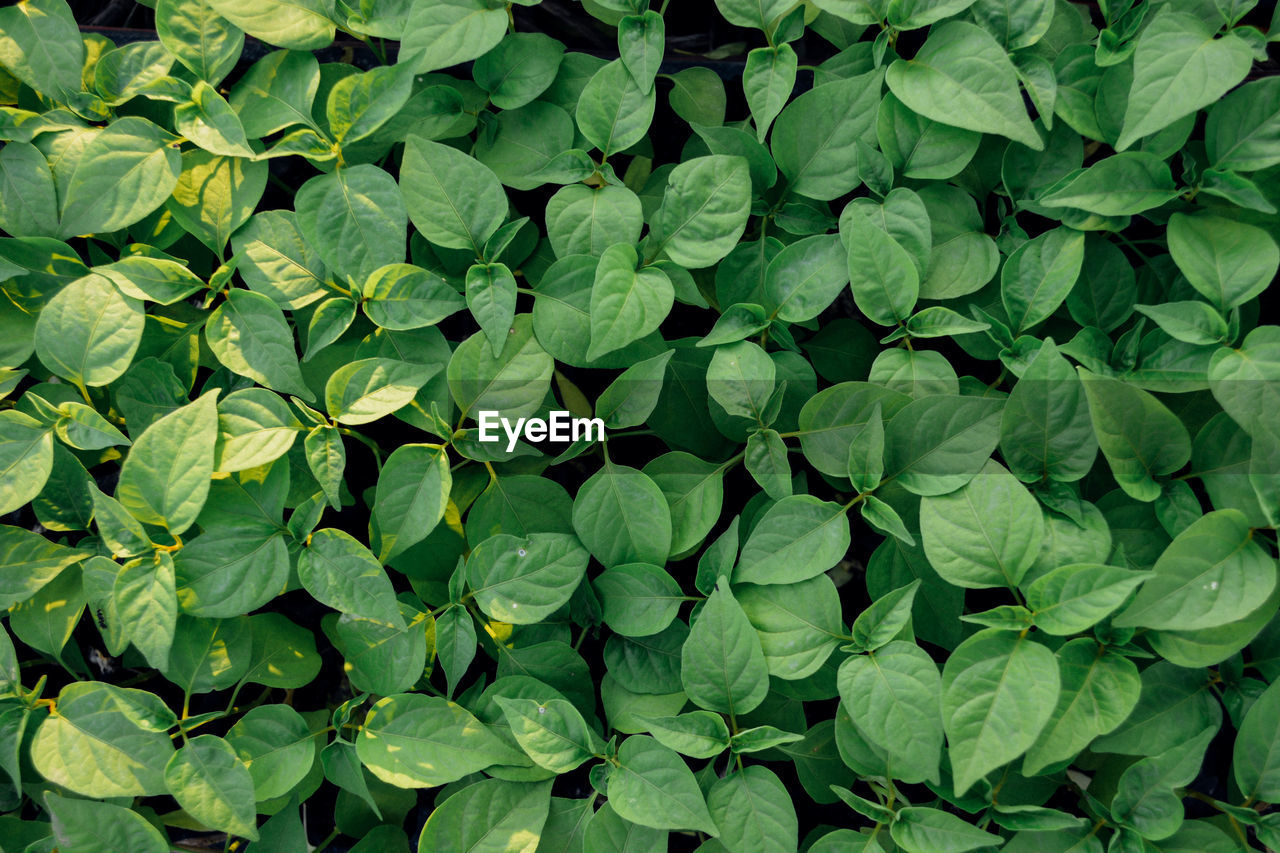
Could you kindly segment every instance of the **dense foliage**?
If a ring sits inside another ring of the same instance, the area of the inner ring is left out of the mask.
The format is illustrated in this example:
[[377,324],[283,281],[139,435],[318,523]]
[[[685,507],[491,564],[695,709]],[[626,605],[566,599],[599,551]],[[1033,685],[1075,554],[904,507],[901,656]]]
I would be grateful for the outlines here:
[[[730,0],[651,10],[646,0],[583,0],[571,16],[490,0],[143,0],[141,41],[81,29],[67,0],[25,0],[0,12],[0,571],[0,850],[80,853],[206,849],[576,853],[662,851],[1217,853],[1280,844],[1280,587],[1280,327],[1263,323],[1280,259],[1280,78],[1268,76],[1268,15],[1249,0],[1109,0],[1093,8],[1057,0]],[[484,442],[476,420],[490,409],[513,421],[559,410],[604,421],[608,440]],[[673,50],[716,13],[714,55]],[[611,59],[565,48],[582,31],[618,44]]]

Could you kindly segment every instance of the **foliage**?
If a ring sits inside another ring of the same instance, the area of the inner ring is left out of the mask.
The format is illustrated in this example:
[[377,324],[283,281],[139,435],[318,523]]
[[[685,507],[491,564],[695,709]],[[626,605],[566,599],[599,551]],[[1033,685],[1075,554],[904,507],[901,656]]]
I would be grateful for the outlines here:
[[[1266,76],[1269,22],[1251,0],[1110,0],[1091,9],[1061,0],[717,0],[717,28],[749,49],[738,81],[673,48],[692,12],[635,0],[584,0],[573,26],[617,35],[616,59],[570,50],[542,30],[536,0],[153,0],[156,39],[117,44],[80,28],[67,0],[27,0],[0,10],[0,514],[0,846],[9,851],[166,851],[173,843],[295,853],[344,838],[359,851],[796,851],[1226,851],[1280,845],[1280,632],[1275,530],[1280,518],[1280,327],[1262,322],[1280,260],[1280,78]],[[491,409],[514,421],[560,410],[605,421],[607,440],[485,442],[477,420]]]

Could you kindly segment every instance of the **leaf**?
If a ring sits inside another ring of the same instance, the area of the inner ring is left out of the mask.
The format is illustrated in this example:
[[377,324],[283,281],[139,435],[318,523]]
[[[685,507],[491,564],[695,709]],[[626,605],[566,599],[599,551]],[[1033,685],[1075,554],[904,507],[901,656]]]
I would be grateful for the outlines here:
[[461,343],[454,352],[447,368],[447,379],[450,393],[464,416],[478,417],[478,412],[487,409],[497,410],[509,419],[532,415],[539,407],[547,394],[555,363],[535,337],[530,314],[521,314],[516,316],[506,343],[498,357],[494,357],[483,334],[477,333]]
[[209,735],[199,735],[186,742],[170,759],[165,769],[165,781],[169,791],[191,816],[207,827],[256,840],[258,835],[254,805],[253,782],[248,769],[225,739]]
[[1047,232],[1024,244],[1009,256],[1001,272],[1001,291],[1002,301],[1015,332],[1028,330],[1046,319],[1056,311],[1071,291],[1079,277],[1085,254],[1084,234],[1064,226]]
[[480,608],[494,619],[513,624],[530,624],[542,621],[568,602],[584,576],[589,557],[587,552],[573,535],[559,533],[534,533],[524,538],[499,533],[476,545],[467,559],[467,582]]
[[36,353],[46,367],[74,384],[93,386],[105,385],[119,378],[129,366],[141,341],[144,323],[142,307],[136,300],[122,295],[105,277],[91,274],[72,282],[56,294],[40,313],[35,329]]
[[53,237],[58,234],[58,214],[56,194],[52,173],[45,157],[33,144],[10,141],[0,152],[0,223],[7,232],[18,237],[32,236]]
[[1103,216],[1123,216],[1140,213],[1163,204],[1177,196],[1177,190],[1167,163],[1153,154],[1139,151],[1117,154],[1097,162],[1062,183],[1055,184],[1050,190],[1037,198],[1037,203],[1052,208],[1076,208]]
[[836,299],[849,279],[848,253],[835,235],[814,235],[790,244],[769,262],[765,278],[765,292],[771,306],[771,315],[787,322],[803,322],[815,318]]
[[141,815],[126,808],[115,804],[62,796],[49,791],[44,797],[44,803],[50,814],[56,843],[62,848],[83,850],[87,853],[105,853],[110,850],[128,849],[142,853],[166,853],[170,848],[164,835]]
[[1242,618],[1255,609],[1270,595],[1276,584],[1276,563],[1254,542],[1246,517],[1237,510],[1227,509],[1212,512],[1198,519],[1176,537],[1153,566],[1153,577],[1146,581],[1133,602],[1112,620],[1115,626],[1134,626],[1185,631],[1219,626]]
[[680,586],[672,577],[659,567],[643,563],[625,564],[608,569],[593,580],[592,584],[601,603],[603,622],[613,630],[625,636],[640,637],[652,635],[664,630],[675,619],[681,604],[685,599]]
[[676,753],[649,737],[633,736],[624,740],[618,752],[618,764],[608,778],[608,796],[614,810],[623,818],[638,824],[659,829],[692,829],[715,836],[718,831],[692,773]]
[[1280,788],[1280,731],[1277,726],[1277,703],[1280,699],[1280,690],[1273,687],[1266,689],[1251,706],[1242,723],[1233,749],[1232,770],[1239,789],[1248,798],[1267,801],[1275,799]]
[[733,715],[753,711],[761,702],[769,691],[768,671],[759,641],[751,624],[730,590],[727,581],[721,579],[692,625],[681,654],[681,679],[686,695],[700,707]]
[[845,209],[850,213],[841,217],[841,237],[847,246],[847,265],[854,300],[861,312],[876,323],[886,326],[898,325],[909,317],[919,296],[919,273],[906,249],[893,237],[872,221],[871,211],[851,205]]
[[1215,29],[1194,15],[1162,9],[1138,36],[1134,58],[1134,75],[1127,101],[1122,130],[1115,147],[1121,152],[1139,139],[1161,130],[1180,118],[1214,102],[1243,79],[1251,64],[1251,52],[1246,43],[1230,33],[1220,39],[1214,38]]
[[897,60],[889,67],[885,80],[892,93],[913,111],[935,121],[978,132],[999,134],[1036,150],[1042,150],[1043,144],[1030,122],[1022,105],[1016,74],[1003,48],[981,27],[962,21],[951,21],[931,30],[928,39],[912,60]]
[[[886,752],[894,777],[909,781],[937,780],[943,740],[943,729],[939,701],[942,689],[937,667],[925,652],[912,642],[894,641],[871,653],[849,657],[841,664],[837,678],[842,705],[864,737]],[[912,731],[912,737],[904,739],[898,735],[903,731]],[[958,747],[952,740],[952,755]]]
[[573,526],[578,536],[593,556],[608,568],[635,562],[666,565],[671,541],[671,513],[664,495],[651,478],[633,468],[608,463],[579,488],[573,507]]
[[994,461],[988,461],[980,473],[957,491],[941,496],[926,496],[921,501],[920,524],[924,550],[935,570],[949,583],[968,588],[1017,586],[1038,555],[1043,538],[1042,512],[1035,499],[1008,471]]
[[401,188],[410,219],[428,240],[444,248],[471,249],[480,257],[485,242],[506,218],[506,200],[499,181],[489,168],[454,148],[412,135],[406,142],[404,164],[401,173]]
[[1001,453],[1011,471],[1025,483],[1038,482],[1046,478],[1057,481],[1072,482],[1084,477],[1092,467],[1098,449],[1083,387],[1078,376],[1051,341],[1045,341],[1010,392],[1002,416],[1000,442]]
[[394,330],[405,330],[431,326],[462,309],[466,302],[442,275],[408,264],[390,264],[373,272],[364,284],[362,310],[379,327]]
[[604,420],[606,428],[615,429],[637,426],[645,422],[657,404],[663,385],[666,367],[675,351],[670,350],[659,355],[641,361],[627,368],[597,398],[595,405],[595,415]]
[[517,294],[516,282],[510,270],[504,263],[476,264],[468,269],[466,280],[466,299],[469,310],[488,338],[495,358],[500,354],[510,332],[515,313]]
[[914,806],[901,809],[896,814],[890,828],[891,835],[895,843],[908,853],[928,853],[935,850],[945,850],[956,853],[1000,844],[1000,837],[972,825],[952,814],[938,809]]
[[396,694],[381,699],[373,705],[356,740],[357,754],[367,769],[380,780],[399,787],[420,788],[444,785],[495,764],[519,763],[523,755],[510,747],[462,706],[441,698],[417,694]]
[[1169,219],[1168,238],[1170,253],[1178,267],[1194,288],[1223,312],[1246,302],[1264,291],[1280,267],[1280,249],[1270,235],[1255,226],[1210,215],[1192,216],[1176,213]]
[[1098,564],[1075,564],[1060,567],[1042,575],[1026,588],[1027,605],[1035,612],[1035,626],[1049,633],[1065,636],[1082,632],[1100,621],[1120,606],[1143,581],[1151,577],[1150,573],[1139,573]]
[[585,356],[592,361],[643,337],[654,331],[670,311],[674,300],[674,290],[668,277],[656,267],[647,267],[637,270],[639,259],[634,247],[625,243],[617,243],[604,250],[597,265],[590,301],[590,345]]
[[57,697],[58,715],[47,718],[37,729],[30,748],[33,765],[47,780],[86,796],[146,796],[168,794],[164,777],[165,766],[175,751],[166,731],[177,723],[176,717],[158,697],[141,690],[117,687],[99,682],[75,682],[63,688]]
[[379,560],[385,562],[428,536],[444,516],[452,481],[447,454],[442,449],[426,445],[401,445],[388,456],[378,480],[370,522]]
[[469,853],[534,853],[546,822],[551,799],[549,783],[523,783],[489,779],[466,787],[444,802],[430,816],[423,828],[418,844],[421,849],[457,850]]
[[380,564],[369,551],[348,534],[338,529],[326,528],[313,534],[307,547],[298,558],[297,569],[299,579],[306,590],[319,601],[340,611],[402,629],[404,625],[390,580]]
[[216,390],[162,417],[137,436],[122,466],[115,497],[134,517],[145,523],[164,526],[172,535],[179,535],[194,523],[202,508],[209,492],[217,430]]
[[451,66],[480,57],[499,43],[507,30],[507,18],[501,6],[492,6],[482,0],[430,0],[413,4],[406,22],[401,50],[418,74]]
[[779,778],[770,770],[760,765],[752,765],[716,781],[707,793],[707,807],[720,832],[720,843],[731,849],[752,853],[797,850],[798,822],[791,796]]
[[646,10],[643,14],[626,16],[618,22],[618,38],[620,58],[642,92],[651,91],[662,60],[666,39],[664,18],[654,10]]
[[216,11],[250,35],[271,44],[296,50],[313,50],[325,47],[333,41],[335,31],[334,24],[325,16],[322,5],[314,0],[214,0],[205,0]]
[[1096,737],[1112,731],[1130,715],[1138,701],[1142,688],[1137,668],[1130,659],[1102,648],[1091,638],[1077,638],[1058,649],[1057,657],[1061,678],[1061,691],[1055,708],[1036,740],[1028,750],[1023,765],[1023,774],[1038,774],[1045,769],[1073,758]]
[[160,552],[154,558],[140,557],[124,565],[116,576],[112,591],[115,612],[124,626],[128,638],[154,668],[167,669],[175,634],[178,611],[173,560],[167,553]]
[[60,235],[64,237],[115,231],[136,223],[160,206],[176,187],[181,169],[181,158],[176,147],[176,138],[148,120],[138,117],[126,117],[113,122],[93,137],[80,153],[69,182],[59,187],[62,204]]
[[393,118],[406,104],[411,94],[414,75],[411,64],[376,67],[365,72],[347,75],[337,82],[329,92],[325,110],[330,131],[339,145],[346,146],[371,135]]
[[917,580],[878,598],[856,618],[851,628],[851,637],[861,651],[872,652],[885,645],[899,634],[910,619],[915,595],[921,583]]
[[999,629],[983,629],[959,645],[945,663],[942,676],[942,710],[957,795],[962,795],[981,777],[1027,751],[1051,717],[1060,692],[1060,679],[1052,651],[1026,637]]
[[25,4],[11,6],[0,12],[0,63],[13,75],[37,91],[53,99],[61,99],[81,90],[81,69],[84,64],[85,49],[70,7],[61,0],[30,0]]
[[771,124],[786,104],[795,86],[798,57],[790,45],[784,44],[779,46],[753,49],[748,55],[743,74],[743,87],[755,127],[758,140],[763,143]]
[[926,495],[942,495],[955,490],[974,478],[982,469],[998,441],[999,421],[1002,405],[998,400],[968,397],[928,396],[910,403],[889,420],[885,434],[885,469],[887,477],[896,478],[910,493]]
[[1117,482],[1126,493],[1137,500],[1151,501],[1158,497],[1161,490],[1154,477],[1169,475],[1183,466],[1190,458],[1190,438],[1184,425],[1157,399],[1147,392],[1115,379],[1099,376],[1079,368],[1099,445]]
[[[405,208],[414,204],[410,189],[406,188],[404,195],[389,174],[376,166],[367,164],[344,168],[311,179],[298,190],[295,205],[298,229],[319,255],[327,267],[360,283],[365,281],[374,271],[390,263],[398,263],[404,259],[404,242],[408,219]],[[406,167],[411,161],[411,156],[406,154]]]
[[790,496],[792,492],[791,472],[787,456],[787,447],[777,431],[770,429],[763,429],[751,434],[748,438],[744,465],[753,478],[770,497],[777,500]]
[[707,371],[708,393],[729,415],[750,418],[763,426],[767,420],[765,412],[774,389],[776,366],[762,348],[751,342],[741,341],[719,347],[715,351]]
[[579,129],[588,142],[606,157],[630,147],[642,139],[648,130],[654,114],[656,96],[652,86],[646,89],[634,79],[623,60],[617,59],[603,66],[593,74],[580,93],[575,117]]
[[54,460],[54,444],[52,430],[19,411],[9,410],[0,413],[0,512],[6,514],[18,510],[40,494],[53,470]]
[[827,575],[820,575],[794,584],[760,586],[749,584],[739,585],[734,594],[756,633],[771,676],[786,680],[796,681],[813,675],[824,666],[843,632],[838,593]]
[[824,201],[837,198],[856,187],[861,181],[858,171],[858,141],[873,143],[875,122],[881,84],[881,71],[870,71],[861,75],[820,85],[799,96],[782,110],[775,123],[770,148],[778,167],[786,177],[792,190],[805,197]]
[[1248,172],[1266,168],[1280,161],[1280,153],[1275,144],[1275,134],[1280,122],[1280,88],[1271,79],[1263,79],[1240,86],[1210,107],[1205,127],[1206,148],[1210,163],[1217,168]]
[[311,108],[320,83],[319,65],[312,54],[299,51],[279,50],[268,54],[253,64],[231,89],[228,100],[240,119],[247,136],[251,138],[260,138],[296,124],[314,125]]
[[537,765],[557,773],[569,772],[591,758],[603,745],[574,706],[563,699],[551,699],[541,703],[534,700],[494,696],[516,740]]
[[411,402],[419,390],[439,370],[404,361],[375,357],[356,360],[345,364],[330,375],[325,388],[325,406],[331,417],[340,424],[354,425],[368,423],[397,411]]
[[210,348],[221,363],[229,369],[275,390],[309,400],[313,398],[300,371],[292,332],[279,307],[266,296],[245,289],[233,288],[226,293],[226,299],[211,315],[206,325],[205,336]]
[[749,169],[745,158],[727,155],[712,155],[692,159],[679,164],[668,176],[661,206],[653,217],[650,241],[655,247],[648,255],[652,258],[664,253],[678,264],[691,269],[709,266],[722,259],[737,243],[745,229],[750,209],[751,185]]
[[261,801],[287,795],[310,771],[315,760],[314,742],[303,717],[289,706],[282,704],[270,704],[253,708],[234,724],[226,734],[226,742],[231,745],[236,755],[247,767],[252,780],[256,799]]
[[849,525],[844,508],[837,504],[823,501],[803,493],[784,498],[772,506],[755,526],[745,543],[733,577],[735,583],[777,584],[799,582],[827,571],[843,558],[850,545]]

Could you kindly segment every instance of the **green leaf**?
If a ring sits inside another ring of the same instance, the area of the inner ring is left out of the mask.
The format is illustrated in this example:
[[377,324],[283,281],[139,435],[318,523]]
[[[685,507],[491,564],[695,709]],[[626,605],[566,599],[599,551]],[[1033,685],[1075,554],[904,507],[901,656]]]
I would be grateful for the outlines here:
[[[360,283],[385,264],[402,262],[408,217],[406,207],[414,204],[413,192],[406,186],[402,199],[401,190],[389,174],[376,166],[366,164],[335,170],[307,181],[298,191],[295,202],[298,229],[319,255],[327,267]],[[406,171],[412,156],[406,154]],[[415,164],[413,174],[419,174]]]
[[133,516],[144,523],[161,525],[174,535],[179,535],[194,523],[209,493],[217,431],[216,390],[162,417],[137,436],[122,466],[115,497]]
[[495,764],[519,764],[524,755],[514,750],[464,708],[446,699],[418,694],[396,694],[380,699],[370,710],[356,740],[356,749],[361,762],[380,780],[399,787],[412,788],[434,787],[452,782]]
[[1280,728],[1277,724],[1280,719],[1280,690],[1272,684],[1254,702],[1245,716],[1234,746],[1232,764],[1233,774],[1240,791],[1249,799],[1267,801],[1276,799],[1280,790]]
[[1270,595],[1276,584],[1276,562],[1255,542],[1246,517],[1236,509],[1213,511],[1197,520],[1177,536],[1155,563],[1152,578],[1146,581],[1133,602],[1112,620],[1114,625],[1185,631],[1219,626],[1244,617],[1257,608]]
[[312,54],[298,51],[278,50],[268,54],[253,64],[231,89],[228,101],[238,115],[248,138],[260,138],[297,124],[314,126],[311,108],[320,83],[319,65]]
[[1060,677],[1052,651],[1023,635],[998,629],[984,629],[960,644],[944,664],[942,679],[942,710],[957,795],[963,795],[979,778],[1024,753],[1035,741],[1053,713],[1060,691]]
[[887,70],[886,83],[895,96],[914,112],[941,123],[983,133],[1000,134],[1038,151],[1043,149],[1043,143],[1025,113],[1014,68],[1003,48],[981,27],[962,21],[951,21],[932,29],[924,45],[911,60],[896,60]]
[[1252,63],[1251,51],[1246,42],[1229,33],[1222,38],[1215,38],[1215,28],[1193,14],[1165,9],[1155,16],[1138,37],[1134,57],[1134,74],[1127,101],[1122,130],[1115,147],[1122,152],[1139,139],[1159,131],[1179,119],[1214,102],[1243,79]]
[[59,231],[56,192],[49,164],[42,153],[32,144],[20,142],[9,142],[0,152],[0,224],[8,233],[18,237],[56,237]]
[[313,50],[326,47],[332,42],[335,34],[335,27],[325,14],[323,4],[314,0],[205,0],[216,11],[250,35],[267,43],[296,50]]
[[573,526],[578,536],[593,556],[608,568],[635,562],[665,565],[670,550],[672,523],[666,497],[650,477],[633,468],[607,463],[578,490],[573,507]]
[[560,533],[534,533],[524,538],[499,533],[476,545],[467,559],[467,582],[481,609],[494,619],[513,624],[539,623],[567,603],[585,575],[589,555],[573,535]]
[[210,735],[200,735],[189,740],[170,759],[164,770],[165,781],[169,791],[188,814],[207,827],[254,840],[258,838],[254,800],[254,785],[248,769],[226,740]]
[[1057,655],[1061,681],[1061,692],[1047,723],[1027,752],[1023,765],[1023,773],[1029,776],[1073,758],[1096,737],[1112,731],[1130,715],[1138,701],[1142,688],[1137,668],[1132,661],[1122,655],[1107,651],[1090,638],[1078,638],[1059,648]]
[[126,117],[113,122],[92,138],[80,153],[68,183],[59,187],[62,204],[60,235],[64,237],[115,231],[136,223],[160,206],[176,187],[182,167],[175,137],[148,120],[138,117]]
[[1066,227],[1062,227],[1047,232],[1024,244],[1009,256],[1001,272],[1001,298],[1015,333],[1028,330],[1053,314],[1067,297],[1079,277],[1085,254],[1085,238],[1083,233]]
[[818,576],[793,584],[759,586],[752,584],[740,584],[735,591],[736,597],[757,635],[771,676],[792,681],[808,678],[823,667],[843,632],[839,596],[831,580],[825,575]]
[[31,747],[31,758],[36,770],[51,782],[85,796],[122,797],[162,795],[168,793],[163,772],[175,749],[166,731],[177,723],[176,717],[157,696],[141,690],[122,688],[100,682],[75,682],[62,689],[57,698],[58,715],[48,717],[36,731]]
[[401,49],[403,55],[419,74],[447,67],[478,58],[500,43],[507,29],[507,17],[501,5],[491,5],[483,0],[427,0],[414,3],[407,19]]
[[1194,288],[1220,310],[1224,312],[1246,302],[1264,291],[1280,267],[1280,249],[1273,238],[1261,228],[1232,220],[1210,215],[1191,216],[1177,212],[1170,219],[1168,227],[1169,250],[1176,264]]
[[778,500],[792,495],[792,482],[786,444],[775,429],[762,429],[751,434],[748,438],[744,461],[744,465],[753,478],[771,498]]
[[299,368],[293,335],[280,308],[267,296],[239,288],[231,288],[226,295],[226,299],[211,315],[206,325],[205,336],[210,348],[220,362],[230,370],[275,390],[310,400],[312,396]]
[[466,299],[469,310],[489,340],[494,357],[500,354],[510,333],[515,313],[517,294],[516,281],[509,268],[501,263],[474,264],[467,270],[466,283]]
[[534,336],[532,319],[527,313],[516,316],[501,354],[495,358],[490,351],[488,342],[482,332],[473,335],[458,346],[448,364],[447,377],[450,393],[464,416],[477,417],[480,410],[494,409],[509,419],[532,415],[539,407],[547,394],[555,363]]
[[718,831],[692,773],[676,753],[649,737],[633,736],[623,742],[617,756],[618,764],[609,775],[607,784],[609,801],[620,816],[635,823],[657,829],[690,829],[716,836]]
[[743,74],[743,88],[755,127],[758,140],[763,143],[773,121],[786,105],[795,86],[798,58],[793,48],[786,43],[776,47],[763,47],[752,50],[748,55]]
[[544,702],[527,699],[495,696],[494,700],[499,706],[517,742],[537,765],[557,773],[566,773],[576,768],[602,749],[603,745],[575,707],[569,702],[562,699],[550,699]]
[[861,651],[873,652],[897,637],[910,619],[915,596],[921,582],[917,580],[878,598],[856,618],[851,628],[852,639]]
[[504,110],[513,110],[523,106],[544,92],[554,81],[564,53],[564,47],[554,39],[537,32],[508,34],[495,49],[488,51],[473,65],[472,76],[476,83],[488,93],[492,104]]
[[61,100],[81,90],[81,71],[85,58],[85,47],[71,9],[64,0],[30,0],[0,10],[0,62],[9,73],[50,99]]
[[1011,471],[1023,482],[1032,483],[1048,479],[1067,482],[1079,480],[1091,469],[1097,453],[1097,442],[1080,378],[1050,339],[1044,342],[1010,393],[1002,415],[1000,442],[1001,453]]
[[226,742],[231,745],[237,756],[247,767],[253,783],[256,801],[263,801],[286,795],[305,777],[315,761],[316,752],[313,737],[301,715],[288,705],[270,704],[253,708],[236,722],[227,733]]
[[1152,575],[1098,564],[1073,564],[1060,567],[1040,576],[1026,588],[1026,603],[1035,615],[1035,625],[1048,633],[1065,636],[1085,631],[1118,608],[1134,590]]
[[858,141],[872,143],[882,77],[881,71],[870,71],[865,74],[820,85],[796,98],[782,110],[775,123],[770,148],[778,167],[786,177],[792,190],[805,197],[824,201],[837,198],[858,186],[861,180],[858,171]]
[[906,321],[912,312],[919,295],[919,272],[909,253],[897,240],[873,221],[871,207],[851,204],[840,218],[841,238],[847,246],[847,265],[854,300],[861,312],[876,323],[886,326],[894,326]]
[[1263,169],[1280,162],[1280,149],[1276,145],[1276,132],[1280,127],[1280,86],[1269,77],[1242,85],[1210,107],[1205,126],[1205,143],[1209,161],[1215,168],[1248,172]]
[[707,806],[713,820],[720,830],[720,842],[726,849],[748,851],[792,851],[797,849],[798,821],[790,793],[774,772],[761,765],[750,765],[715,782],[707,793]]
[[[924,651],[910,642],[894,641],[868,654],[851,656],[840,665],[837,681],[842,704],[864,736],[887,754],[894,777],[908,781],[937,780],[942,747],[943,731],[939,702],[941,683],[936,666]],[[904,739],[898,735],[903,731],[912,731],[912,738]]]
[[324,394],[326,410],[333,419],[342,424],[358,425],[370,422],[397,411],[411,402],[421,387],[429,381],[439,369],[399,360],[374,357],[346,363],[328,377]]
[[7,514],[21,508],[37,496],[44,487],[53,469],[54,461],[54,444],[52,430],[30,417],[14,410],[0,411],[0,512]]
[[597,265],[590,301],[590,330],[591,342],[585,357],[593,360],[643,337],[654,331],[670,311],[674,301],[674,290],[670,279],[660,270],[651,266],[637,270],[639,258],[634,247],[626,243],[617,243],[604,250]]
[[764,286],[772,316],[787,322],[803,322],[814,319],[837,298],[850,278],[848,253],[835,235],[815,235],[791,243],[768,263]]
[[911,493],[924,495],[945,495],[971,481],[983,468],[997,443],[1002,404],[995,398],[924,396],[902,408],[887,424],[885,435],[885,469],[887,477],[895,478]]
[[1169,409],[1150,393],[1116,379],[1100,376],[1079,368],[1079,375],[1083,381],[1095,433],[1117,483],[1134,499],[1153,502],[1162,490],[1155,478],[1174,473],[1190,459],[1190,438],[1185,427]]
[[667,572],[656,566],[643,563],[625,564],[608,569],[593,580],[592,584],[601,603],[603,622],[613,630],[625,636],[640,637],[655,634],[667,628],[676,617],[681,604],[685,599],[680,586]]
[[845,509],[838,504],[822,501],[808,494],[786,497],[772,506],[757,523],[744,544],[733,578],[735,583],[780,584],[796,583],[818,575],[834,567],[844,556],[850,545],[850,531]]
[[378,560],[385,562],[428,536],[444,516],[452,481],[447,454],[444,449],[426,445],[401,445],[388,456],[378,480],[371,520],[372,539],[376,542]]
[[727,582],[722,578],[693,623],[681,654],[681,679],[686,695],[700,707],[733,715],[750,712],[762,702],[769,689],[768,670],[755,630],[730,590]]
[[500,182],[489,168],[454,148],[411,135],[406,142],[404,164],[401,173],[401,189],[410,219],[429,241],[445,248],[471,249],[480,257],[483,253],[483,244],[506,219],[507,203]]
[[661,354],[641,361],[627,368],[597,398],[595,405],[595,415],[603,420],[607,429],[618,429],[637,426],[645,422],[657,404],[662,388],[667,365],[675,351],[669,350]]
[[127,370],[141,342],[145,320],[141,304],[137,300],[121,294],[105,276],[90,274],[72,282],[55,294],[41,311],[35,327],[36,354],[45,367],[76,385],[101,386],[115,381]]
[[1027,489],[995,461],[988,461],[980,473],[957,491],[941,496],[926,496],[921,501],[920,522],[924,551],[935,570],[949,583],[968,588],[1015,587],[1035,561],[1044,538],[1041,508]]
[[330,91],[326,104],[326,114],[330,131],[339,145],[347,146],[374,133],[391,119],[404,107],[412,93],[414,71],[409,63],[390,66],[379,66],[365,72],[347,75],[337,82]]
[[166,552],[158,552],[154,558],[140,557],[124,565],[116,577],[112,592],[115,611],[125,628],[126,635],[136,648],[141,651],[151,666],[158,669],[167,669],[176,628],[178,604],[175,588],[175,571],[172,559]]
[[600,150],[605,158],[630,147],[641,140],[647,133],[654,114],[656,99],[655,91],[651,85],[647,90],[633,78],[622,58],[606,64],[593,74],[579,95],[575,118],[580,132],[592,146]]
[[1001,837],[980,829],[952,814],[938,809],[912,806],[901,809],[896,814],[890,828],[891,836],[896,844],[908,853],[930,853],[941,850],[956,853],[999,845]]
[[364,284],[361,306],[366,316],[379,327],[394,330],[414,329],[433,325],[463,308],[466,302],[443,276],[426,269],[407,264],[390,264],[373,272]]
[[107,851],[127,849],[139,853],[167,853],[170,849],[168,841],[161,831],[139,814],[119,805],[91,800],[60,796],[48,791],[44,796],[44,803],[51,816],[54,838],[61,848],[82,850],[86,853],[107,853]]
[[680,265],[691,269],[710,266],[725,257],[736,244],[745,230],[750,210],[751,182],[747,161],[742,156],[712,155],[685,161],[676,166],[668,176],[661,207],[652,216],[650,242],[654,247],[649,253],[650,258],[663,254]]
[[402,629],[404,625],[390,580],[372,553],[348,534],[338,529],[328,528],[314,532],[307,548],[298,556],[297,567],[298,577],[304,588],[319,601],[340,611]]
[[436,850],[454,850],[467,853],[535,853],[549,812],[551,783],[525,783],[488,779],[467,786],[443,802],[431,815],[424,826],[418,842],[419,849]]
[[1103,159],[1057,184],[1037,198],[1037,203],[1049,208],[1074,208],[1105,216],[1123,216],[1140,213],[1163,204],[1177,196],[1177,190],[1167,163],[1161,158],[1147,152],[1126,152]]

